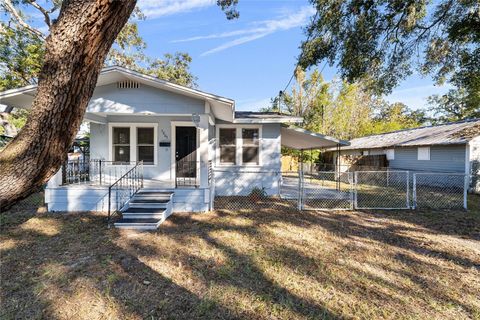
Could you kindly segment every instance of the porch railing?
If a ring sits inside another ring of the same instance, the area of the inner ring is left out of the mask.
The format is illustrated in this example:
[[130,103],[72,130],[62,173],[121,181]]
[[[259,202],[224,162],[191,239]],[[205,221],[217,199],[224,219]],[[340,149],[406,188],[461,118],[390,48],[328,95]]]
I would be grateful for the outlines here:
[[176,173],[175,186],[178,187],[188,186],[191,187],[198,187],[200,184],[200,176],[199,178],[200,171],[200,167],[201,163],[199,161],[191,160],[184,158],[176,162]]
[[97,159],[82,159],[78,160],[70,160],[64,163],[62,170],[62,185],[79,184],[87,184],[110,185],[116,181],[137,164],[136,162],[127,162],[109,161]]
[[143,161],[139,161],[137,164],[128,171],[112,184],[109,186],[108,193],[108,214],[107,219],[108,227],[110,227],[110,223],[113,216],[119,213],[120,211],[126,204],[143,186]]

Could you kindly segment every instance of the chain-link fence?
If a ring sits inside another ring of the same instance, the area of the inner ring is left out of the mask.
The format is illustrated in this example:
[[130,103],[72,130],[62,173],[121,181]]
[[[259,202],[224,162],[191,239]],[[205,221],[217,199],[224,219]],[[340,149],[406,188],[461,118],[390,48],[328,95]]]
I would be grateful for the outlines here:
[[304,174],[303,177],[301,187],[301,208],[304,210],[327,209],[353,209],[353,173],[347,172],[317,172],[314,174]]
[[409,171],[357,171],[355,174],[355,208],[362,209],[410,209]]
[[412,173],[408,171],[366,171],[346,172],[318,171],[314,173],[307,172],[253,171],[243,171],[215,170],[215,208],[232,210],[270,208],[293,208],[304,210],[334,209],[338,210],[361,209],[404,209],[427,208],[444,209],[467,208],[466,196],[471,177],[462,174],[440,173]]
[[[265,209],[310,210],[333,209],[337,210],[360,209],[456,209],[467,208],[467,193],[469,186],[478,176],[450,173],[434,173],[398,171],[317,172],[313,174],[294,171],[259,171],[253,170],[247,171],[213,170],[215,188],[214,206],[219,209],[240,210]],[[45,209],[44,191],[40,190],[17,204],[7,211],[12,212],[32,212]]]
[[[317,172],[313,174],[294,171],[266,171],[252,170],[246,171],[212,170],[213,182],[215,186],[214,207],[218,209],[241,210],[273,209],[278,210],[310,210],[333,209],[337,210],[362,209],[458,209],[467,208],[467,192],[473,181],[477,181],[480,177],[451,173],[435,173],[399,171]],[[35,212],[46,209],[43,189],[9,208],[8,212]]]
[[215,194],[214,207],[220,209],[236,210],[267,209],[271,208],[278,209],[296,209],[298,206],[299,192],[300,189],[298,172],[262,171],[251,170],[247,171],[214,170]]
[[443,173],[413,173],[413,208],[424,209],[450,209],[467,208],[467,191],[470,178],[469,176],[463,174]]
[[19,214],[26,213],[24,214],[35,213],[41,211],[46,211],[45,202],[45,194],[43,188],[41,189],[22,200],[17,203],[5,211],[6,214],[12,213],[13,214]]

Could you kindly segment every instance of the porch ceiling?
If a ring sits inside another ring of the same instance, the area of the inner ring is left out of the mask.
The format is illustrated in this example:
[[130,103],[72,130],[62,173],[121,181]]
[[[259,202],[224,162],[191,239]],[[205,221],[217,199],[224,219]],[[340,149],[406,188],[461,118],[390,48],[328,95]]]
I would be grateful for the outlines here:
[[316,133],[303,129],[297,128],[281,127],[281,145],[294,149],[300,150],[313,149],[317,149],[337,146],[338,145],[345,146],[349,145],[349,142],[324,135]]

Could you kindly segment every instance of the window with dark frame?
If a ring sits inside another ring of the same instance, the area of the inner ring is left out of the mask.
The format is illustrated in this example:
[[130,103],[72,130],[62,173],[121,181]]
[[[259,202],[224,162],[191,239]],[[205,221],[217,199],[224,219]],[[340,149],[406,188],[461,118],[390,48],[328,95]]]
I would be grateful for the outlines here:
[[155,149],[154,136],[154,127],[137,127],[137,161],[143,161],[144,164],[150,165],[154,164],[154,153]]
[[259,129],[242,128],[242,164],[259,164]]
[[113,127],[113,162],[130,162],[130,127]]
[[236,128],[219,128],[219,137],[220,159],[220,164],[236,164]]

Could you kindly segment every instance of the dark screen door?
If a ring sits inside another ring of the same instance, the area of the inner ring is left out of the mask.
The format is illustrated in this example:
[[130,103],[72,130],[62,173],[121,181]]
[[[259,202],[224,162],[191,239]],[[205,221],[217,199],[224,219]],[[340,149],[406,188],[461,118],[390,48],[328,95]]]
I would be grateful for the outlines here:
[[180,127],[176,127],[175,155],[176,157],[176,178],[189,178],[196,177],[196,171],[197,166],[196,159],[196,151],[197,147],[196,136],[196,131],[197,131],[195,127]]

